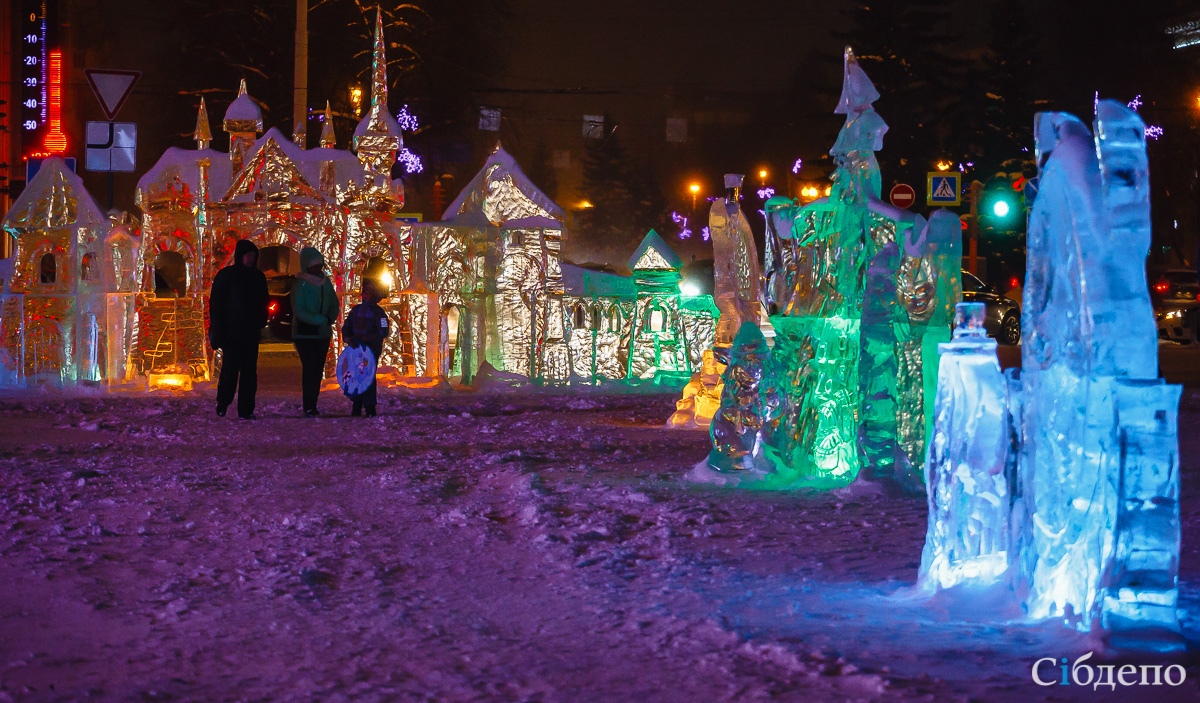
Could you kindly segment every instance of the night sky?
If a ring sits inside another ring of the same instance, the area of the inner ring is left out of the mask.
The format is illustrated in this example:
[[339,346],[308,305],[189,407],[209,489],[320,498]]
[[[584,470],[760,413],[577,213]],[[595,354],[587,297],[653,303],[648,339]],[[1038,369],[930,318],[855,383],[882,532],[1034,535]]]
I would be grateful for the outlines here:
[[[841,47],[892,41],[855,25],[851,0],[820,2],[556,2],[551,0],[459,1],[428,4],[428,15],[396,11],[410,26],[389,28],[388,43],[412,46],[413,53],[390,47],[393,110],[408,102],[422,118],[422,130],[405,141],[426,160],[426,173],[407,177],[411,208],[435,215],[430,200],[434,178],[451,173],[450,187],[466,182],[498,138],[569,211],[583,196],[581,119],[584,114],[604,114],[622,145],[628,170],[650,182],[656,215],[629,228],[632,242],[651,226],[666,227],[668,211],[689,205],[684,184],[699,179],[706,195],[718,195],[721,173],[769,171],[777,191],[798,185],[783,179],[796,157],[805,159],[804,180],[822,180],[829,172],[827,152],[842,120],[832,112],[841,85]],[[985,131],[979,108],[984,86],[972,75],[991,46],[1026,46],[1033,72],[1028,91],[1037,104],[1021,111],[1020,125],[1031,125],[1034,110],[1063,109],[1089,121],[1093,93],[1128,101],[1141,94],[1144,119],[1167,129],[1162,141],[1150,144],[1156,191],[1155,227],[1186,230],[1167,237],[1176,254],[1191,260],[1199,214],[1195,165],[1200,159],[1197,52],[1171,51],[1164,29],[1197,13],[1190,3],[1170,0],[1120,13],[1080,0],[957,3],[930,1],[929,39],[914,49],[938,54],[931,64],[913,64],[907,82],[888,78],[900,59],[889,57],[887,67],[864,64],[883,95],[875,107],[892,128],[881,155],[885,186],[900,178],[915,182],[929,160],[992,147],[961,145]],[[101,115],[81,77],[83,67],[133,68],[144,75],[119,119],[139,122],[139,169],[145,171],[168,145],[189,147],[198,95],[206,95],[215,131],[240,77],[247,77],[252,95],[263,102],[266,124],[290,133],[293,1],[261,0],[234,5],[188,0],[168,4],[138,0],[83,0],[66,4],[67,35],[74,46],[75,127]],[[369,4],[342,0],[310,1],[309,104],[320,109],[328,98],[341,117],[335,122],[344,148],[353,124],[346,96],[349,84],[366,79]],[[916,112],[931,114],[921,127],[940,132],[924,153],[902,154]],[[506,119],[499,135],[477,130],[479,105],[500,106]],[[665,143],[664,119],[673,115],[690,120],[686,146]],[[117,176],[116,205],[132,210],[133,177]],[[945,78],[951,82],[914,101],[908,84]],[[1020,29],[1004,37],[997,17],[1025,16]],[[547,154],[570,151],[569,168],[549,169]],[[95,193],[106,189],[102,176],[84,174]],[[904,173],[898,159],[917,159]],[[964,103],[942,112],[940,102]],[[226,148],[220,133],[214,146]]]

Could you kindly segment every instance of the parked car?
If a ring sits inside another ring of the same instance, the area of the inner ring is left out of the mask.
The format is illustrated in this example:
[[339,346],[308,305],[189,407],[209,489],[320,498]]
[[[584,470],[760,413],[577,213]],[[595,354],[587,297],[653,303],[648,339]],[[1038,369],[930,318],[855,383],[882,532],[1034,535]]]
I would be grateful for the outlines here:
[[1197,343],[1197,324],[1200,320],[1197,310],[1200,306],[1200,278],[1195,270],[1183,268],[1150,270],[1149,277],[1151,298],[1155,313],[1159,338],[1184,343]]
[[1018,303],[1000,294],[992,287],[984,283],[978,278],[964,269],[961,273],[964,302],[983,302],[986,310],[985,327],[988,335],[996,339],[1001,345],[1018,345],[1021,340],[1021,311]]
[[296,282],[296,277],[292,275],[281,275],[267,278],[269,296],[268,311],[268,325],[263,334],[264,341],[287,342],[292,341],[292,318],[293,314],[290,294]]

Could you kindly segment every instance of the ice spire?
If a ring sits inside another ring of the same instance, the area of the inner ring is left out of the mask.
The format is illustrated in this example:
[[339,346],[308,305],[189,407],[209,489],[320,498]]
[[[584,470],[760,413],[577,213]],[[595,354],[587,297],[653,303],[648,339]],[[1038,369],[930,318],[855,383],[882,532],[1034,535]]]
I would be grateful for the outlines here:
[[[885,122],[873,109],[872,104],[880,96],[859,65],[851,47],[847,46],[844,55],[844,74],[843,91],[834,114],[846,114],[846,121],[830,153],[839,172],[834,178],[841,181],[842,190],[867,186],[867,194],[878,198],[881,194],[881,178],[874,152],[882,149],[882,139],[888,128]],[[843,180],[848,175],[849,181]]]
[[207,149],[213,139],[208,117],[204,98],[202,97],[197,116],[193,138],[197,143],[198,149],[202,150]]
[[388,172],[395,160],[395,156],[403,146],[402,131],[395,117],[389,113],[387,105],[388,98],[385,47],[381,9],[377,6],[372,63],[372,90],[370,110],[356,128],[353,142],[360,158],[365,164],[371,162],[370,168],[380,174]]
[[381,8],[377,5],[375,22],[372,67],[372,88],[371,111],[373,115],[381,109],[387,111],[388,91],[386,72],[386,61]]
[[334,148],[336,144],[336,140],[333,123],[330,102],[327,100],[320,138],[320,146],[323,148]]

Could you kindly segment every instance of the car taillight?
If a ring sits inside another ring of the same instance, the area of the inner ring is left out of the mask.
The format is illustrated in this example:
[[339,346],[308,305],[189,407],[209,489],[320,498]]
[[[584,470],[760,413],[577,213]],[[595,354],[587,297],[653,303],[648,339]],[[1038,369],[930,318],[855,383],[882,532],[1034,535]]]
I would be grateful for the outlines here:
[[278,308],[278,303],[274,301],[269,303],[268,309],[270,313],[276,312]]
[[1154,285],[1153,289],[1160,294],[1164,294],[1168,292],[1170,287],[1168,282],[1159,282]]

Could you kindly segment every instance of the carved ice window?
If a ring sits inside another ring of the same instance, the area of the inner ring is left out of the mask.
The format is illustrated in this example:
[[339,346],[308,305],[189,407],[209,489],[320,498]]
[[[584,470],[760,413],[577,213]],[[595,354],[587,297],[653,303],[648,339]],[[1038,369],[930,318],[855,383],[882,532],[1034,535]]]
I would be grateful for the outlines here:
[[56,282],[57,278],[57,262],[53,253],[46,253],[40,258],[39,277],[40,284],[52,284]]

